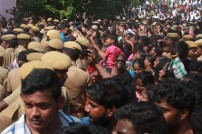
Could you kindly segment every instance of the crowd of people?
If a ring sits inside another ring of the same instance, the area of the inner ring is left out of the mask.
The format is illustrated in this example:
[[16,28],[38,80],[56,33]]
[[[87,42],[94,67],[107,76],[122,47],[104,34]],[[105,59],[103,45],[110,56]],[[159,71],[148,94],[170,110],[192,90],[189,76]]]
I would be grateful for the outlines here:
[[201,13],[201,0],[187,0],[169,1],[167,0],[155,5],[152,1],[146,1],[146,3],[133,10],[136,16],[124,17],[120,16],[113,19],[93,19],[89,17],[76,16],[76,18],[60,20],[42,17],[38,18],[29,17],[18,20],[12,18],[7,21],[3,16],[0,16],[0,119],[0,133],[5,134],[107,134],[196,134],[202,134],[202,118],[200,118],[202,111],[202,23],[200,19]]

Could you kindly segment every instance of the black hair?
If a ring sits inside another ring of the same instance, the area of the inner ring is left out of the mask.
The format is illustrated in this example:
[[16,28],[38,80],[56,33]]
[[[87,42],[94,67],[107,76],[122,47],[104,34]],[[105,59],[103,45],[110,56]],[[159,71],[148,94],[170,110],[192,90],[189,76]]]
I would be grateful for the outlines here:
[[167,78],[163,81],[162,82],[158,87],[159,88],[154,89],[152,95],[154,96],[149,96],[149,99],[150,97],[152,101],[160,101],[164,99],[166,100],[166,102],[178,110],[182,110],[186,109],[189,110],[189,114],[190,116],[194,108],[196,99],[194,92],[192,91],[179,80],[179,79],[171,77],[172,78]]
[[146,57],[147,53],[144,51],[137,51],[138,54],[140,59],[142,59],[144,61]]
[[155,71],[154,78],[155,82],[160,82],[159,79],[159,71],[162,70],[165,65],[170,62],[170,59],[165,56],[160,56],[159,59],[159,65],[158,63],[155,69]]
[[195,71],[193,72],[201,73],[202,75],[202,62],[200,61],[194,61],[190,63],[189,67],[190,71]]
[[151,134],[166,134],[167,126],[166,128],[166,123],[163,115],[157,108],[153,103],[147,102],[138,102],[130,104],[129,104],[117,110],[116,114],[115,116],[117,120],[126,120],[130,121],[133,125],[135,133],[138,134],[142,134],[146,133]]
[[146,36],[141,36],[140,39],[143,46],[148,46],[150,43],[150,38]]
[[136,80],[139,79],[141,80],[144,86],[148,86],[149,85],[154,84],[154,78],[152,74],[153,73],[151,73],[147,71],[143,71],[139,73],[138,73],[135,78]]
[[111,34],[107,35],[107,38],[109,38],[113,40],[114,40],[114,45],[116,45],[117,47],[118,43],[118,39],[116,34]]
[[202,108],[201,107],[197,107],[193,112],[191,116],[190,122],[191,126],[192,129],[194,134],[202,134],[202,127],[201,126],[202,122],[202,118],[199,117],[202,115]]
[[159,44],[154,44],[151,49],[154,48],[154,52],[156,53],[156,56],[158,56],[162,54],[161,48],[157,45]]
[[123,57],[125,62],[127,60],[126,56],[122,54],[118,54],[115,59],[117,59],[119,57]]
[[128,90],[119,82],[110,78],[108,78],[99,81],[86,88],[86,92],[90,98],[91,99],[92,99],[97,103],[105,107],[106,109],[111,108],[114,106],[117,108],[121,107],[126,104],[128,103],[129,95]]
[[68,48],[63,48],[63,52],[66,53],[67,53],[67,54],[71,59],[72,61],[76,61],[79,57],[81,52],[78,50],[76,50]]
[[138,64],[140,68],[144,69],[145,68],[144,61],[145,60],[139,59],[135,59],[132,63],[132,67],[134,67],[134,64]]
[[27,49],[26,51],[22,51],[18,54],[17,59],[23,61],[27,62]]
[[147,60],[151,63],[151,67],[153,67],[155,59],[157,58],[151,54],[147,54],[146,56]]
[[15,39],[13,40],[5,41],[9,46],[9,48],[15,48],[17,45],[17,40]]
[[65,24],[61,24],[60,26],[59,24],[59,28],[58,26],[59,30],[62,30],[66,28],[67,27],[69,27]]
[[188,45],[183,41],[180,41],[176,43],[176,50],[180,59],[186,59],[188,55],[189,49]]
[[124,55],[128,58],[132,53],[132,46],[130,44],[126,43],[124,48],[123,51]]
[[97,126],[93,125],[87,126],[83,124],[77,123],[70,123],[70,125],[65,127],[63,127],[57,131],[57,134],[111,134],[110,130],[107,129],[100,126]]
[[38,91],[41,91],[48,90],[52,92],[52,95],[55,100],[59,100],[58,99],[61,95],[61,90],[62,84],[60,80],[54,71],[53,71],[49,69],[33,69],[30,73],[26,78],[22,80],[22,83],[21,94],[27,94],[29,95],[34,93]]
[[139,43],[135,45],[134,50],[136,52],[141,51],[145,51],[143,49],[143,45]]
[[192,73],[188,75],[186,75],[183,79],[183,84],[185,85],[191,90],[195,93],[196,97],[196,106],[202,107],[202,89],[201,91],[202,87],[202,83],[201,85],[202,81],[202,74],[198,73]]

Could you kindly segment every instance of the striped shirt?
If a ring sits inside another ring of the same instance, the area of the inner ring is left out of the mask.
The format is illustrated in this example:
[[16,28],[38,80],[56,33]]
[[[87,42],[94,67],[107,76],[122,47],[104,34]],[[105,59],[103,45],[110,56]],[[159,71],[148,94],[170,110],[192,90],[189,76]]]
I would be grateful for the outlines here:
[[185,69],[184,65],[179,58],[180,57],[176,57],[171,63],[169,67],[169,69],[173,71],[173,73],[177,79],[182,79],[187,73]]

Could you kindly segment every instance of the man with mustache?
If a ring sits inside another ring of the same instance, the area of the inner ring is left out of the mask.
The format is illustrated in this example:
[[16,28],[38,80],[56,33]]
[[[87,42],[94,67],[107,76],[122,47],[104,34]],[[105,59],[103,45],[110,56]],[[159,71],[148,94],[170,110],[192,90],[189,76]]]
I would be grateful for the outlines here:
[[23,134],[54,134],[60,128],[65,126],[69,126],[69,124],[76,122],[81,122],[78,118],[68,115],[65,114],[59,110],[63,107],[64,101],[64,97],[61,96],[61,91],[62,83],[61,81],[54,71],[50,69],[33,69],[31,73],[23,80],[22,79],[21,97],[23,101],[25,104],[25,112],[18,121],[10,126],[1,133],[4,134],[8,133]]

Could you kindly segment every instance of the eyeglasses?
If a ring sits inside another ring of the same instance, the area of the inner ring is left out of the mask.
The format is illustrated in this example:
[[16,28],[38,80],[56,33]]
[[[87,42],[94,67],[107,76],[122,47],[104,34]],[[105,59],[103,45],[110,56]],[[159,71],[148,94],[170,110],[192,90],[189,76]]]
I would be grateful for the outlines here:
[[116,60],[117,63],[125,63],[125,61],[123,60]]

